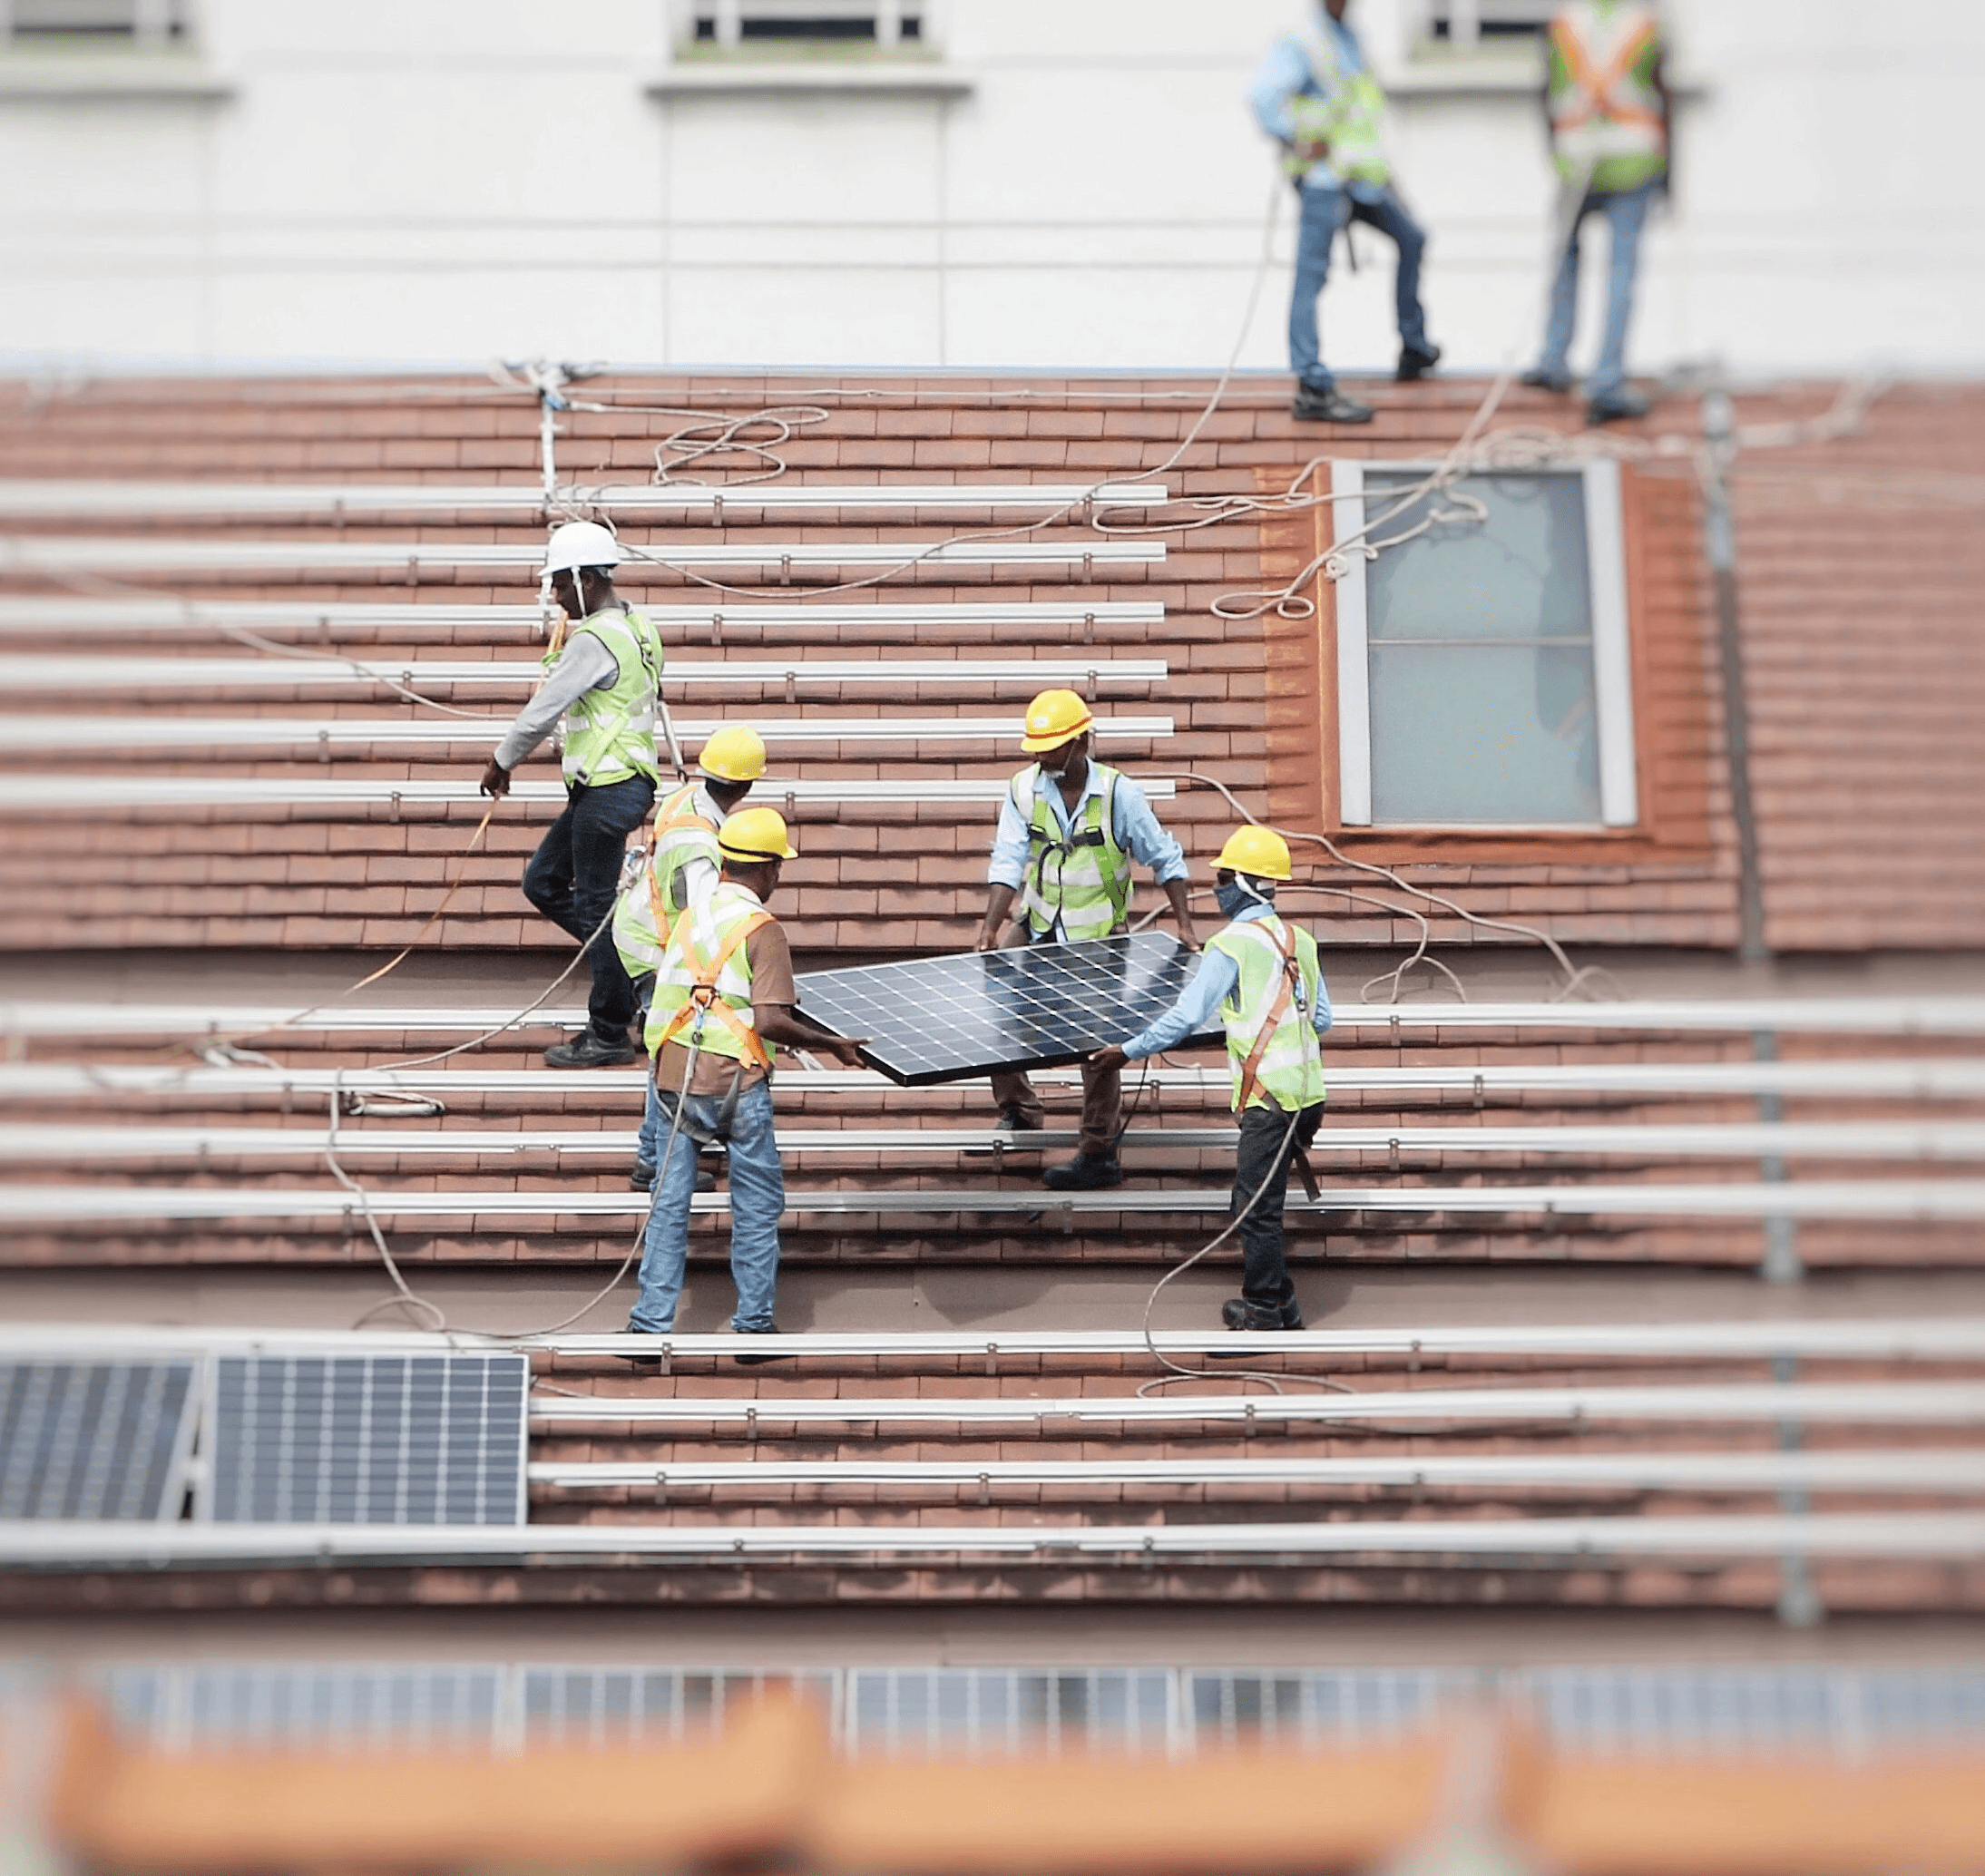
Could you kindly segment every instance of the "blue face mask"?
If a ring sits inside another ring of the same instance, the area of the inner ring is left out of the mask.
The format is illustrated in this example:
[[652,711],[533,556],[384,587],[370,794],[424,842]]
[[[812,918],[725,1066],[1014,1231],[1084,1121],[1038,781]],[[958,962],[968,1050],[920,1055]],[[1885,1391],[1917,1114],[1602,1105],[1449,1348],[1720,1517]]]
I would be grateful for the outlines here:
[[1215,885],[1217,902],[1223,915],[1231,920],[1250,905],[1262,903],[1258,894],[1252,893],[1237,878],[1230,882]]

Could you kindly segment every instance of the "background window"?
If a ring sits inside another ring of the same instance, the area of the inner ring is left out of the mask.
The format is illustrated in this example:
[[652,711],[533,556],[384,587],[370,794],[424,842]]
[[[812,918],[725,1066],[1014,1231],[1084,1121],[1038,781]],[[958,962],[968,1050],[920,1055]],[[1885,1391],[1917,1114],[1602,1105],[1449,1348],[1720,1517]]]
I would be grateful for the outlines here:
[[[1618,465],[1606,462],[1562,472],[1480,474],[1461,479],[1454,489],[1482,504],[1487,519],[1445,519],[1374,562],[1357,561],[1337,588],[1341,817],[1347,826],[1631,826],[1638,817]],[[1391,513],[1426,470],[1340,462],[1335,468],[1336,533],[1343,540],[1370,523],[1380,541],[1428,518],[1425,498]]]
[[755,43],[851,43],[892,46],[923,40],[925,7],[915,0],[884,0],[873,5],[848,4],[848,0],[696,0],[690,10],[692,41],[726,47]]
[[1424,39],[1462,51],[1481,46],[1514,51],[1543,39],[1553,9],[1547,0],[1431,0],[1424,12]]
[[15,44],[94,43],[159,48],[184,41],[187,31],[184,0],[0,0],[0,36]]

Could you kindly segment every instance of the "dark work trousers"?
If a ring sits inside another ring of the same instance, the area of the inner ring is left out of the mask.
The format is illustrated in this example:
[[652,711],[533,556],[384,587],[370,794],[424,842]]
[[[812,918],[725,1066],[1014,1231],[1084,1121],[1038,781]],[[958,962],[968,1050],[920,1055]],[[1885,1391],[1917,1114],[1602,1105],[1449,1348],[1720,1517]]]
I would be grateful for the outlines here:
[[615,902],[629,835],[644,822],[652,806],[657,787],[651,778],[640,775],[601,787],[574,786],[570,789],[567,807],[550,828],[526,866],[522,891],[535,908],[577,940],[592,939],[589,954],[592,979],[589,1005],[590,1028],[601,1041],[624,1046],[636,1005],[632,985],[616,950],[608,916]]
[[1258,1200],[1248,1210],[1239,1227],[1244,1256],[1243,1298],[1253,1309],[1277,1314],[1296,1300],[1296,1289],[1286,1269],[1284,1249],[1284,1210],[1288,1176],[1296,1147],[1306,1148],[1316,1135],[1325,1111],[1321,1102],[1301,1110],[1287,1145],[1290,1113],[1271,1104],[1250,1106],[1241,1117],[1235,1185],[1229,1212],[1237,1211],[1266,1182]]

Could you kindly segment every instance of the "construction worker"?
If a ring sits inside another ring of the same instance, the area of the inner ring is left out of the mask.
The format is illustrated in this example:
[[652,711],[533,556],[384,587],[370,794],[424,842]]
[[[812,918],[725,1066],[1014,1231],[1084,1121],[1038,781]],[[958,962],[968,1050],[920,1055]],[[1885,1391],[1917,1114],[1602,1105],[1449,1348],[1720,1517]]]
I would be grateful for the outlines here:
[[[990,897],[974,947],[982,953],[1026,945],[1099,939],[1124,930],[1132,890],[1132,861],[1147,865],[1166,894],[1180,936],[1187,944],[1198,944],[1185,883],[1188,870],[1181,848],[1159,823],[1140,787],[1119,771],[1093,760],[1093,714],[1082,698],[1067,689],[1049,689],[1033,698],[1025,715],[1022,747],[1038,760],[1012,777],[1002,799],[988,873]],[[1077,1157],[1043,1173],[1044,1183],[1058,1189],[1099,1189],[1121,1183],[1117,1148],[1120,1129],[1120,1074],[1088,1064],[1082,1070],[1083,1104]],[[1004,1129],[1037,1130],[1043,1121],[1042,1105],[1024,1072],[994,1074],[991,1087]]]
[[522,890],[535,908],[588,947],[592,974],[587,1028],[544,1051],[547,1065],[563,1070],[613,1066],[636,1060],[628,1031],[636,1009],[632,985],[607,927],[620,883],[628,836],[641,824],[653,802],[660,767],[655,743],[656,697],[665,654],[652,626],[617,595],[611,572],[622,558],[613,533],[597,523],[572,521],[552,531],[541,574],[564,617],[543,661],[548,675],[496,748],[480,780],[482,793],[499,799],[509,792],[513,769],[564,717],[562,770],[569,800],[525,867]]
[[1216,862],[1217,898],[1229,923],[1208,943],[1199,969],[1171,1010],[1129,1041],[1098,1051],[1092,1060],[1119,1074],[1125,1063],[1162,1052],[1204,1027],[1217,1009],[1224,1024],[1232,1078],[1232,1104],[1240,1126],[1232,1210],[1243,1214],[1239,1228],[1244,1256],[1242,1295],[1223,1304],[1222,1319],[1229,1329],[1301,1329],[1304,1322],[1284,1255],[1284,1209],[1289,1165],[1315,1138],[1324,1110],[1325,1089],[1318,1038],[1331,1027],[1332,1014],[1314,940],[1306,931],[1286,924],[1275,909],[1275,888],[1291,877],[1290,854],[1284,839],[1267,828],[1246,825],[1230,835]]
[[1318,0],[1311,33],[1277,39],[1258,67],[1248,96],[1257,121],[1285,149],[1285,170],[1296,184],[1301,203],[1296,262],[1288,325],[1289,357],[1297,386],[1291,414],[1298,420],[1364,425],[1373,418],[1372,407],[1340,392],[1321,357],[1317,309],[1338,230],[1355,220],[1374,227],[1396,247],[1395,309],[1401,348],[1394,376],[1402,382],[1421,378],[1437,364],[1442,349],[1429,339],[1418,288],[1426,238],[1393,184],[1384,138],[1385,98],[1346,15],[1350,0]]
[[1578,199],[1565,203],[1567,239],[1553,286],[1541,357],[1523,383],[1561,394],[1572,387],[1568,360],[1575,327],[1579,268],[1579,229],[1589,215],[1602,214],[1609,228],[1610,270],[1606,326],[1598,365],[1587,384],[1588,420],[1594,425],[1646,415],[1647,400],[1626,382],[1625,349],[1634,301],[1641,237],[1652,203],[1668,186],[1673,106],[1664,73],[1664,37],[1657,8],[1644,0],[1576,0],[1559,6],[1550,22],[1546,101],[1550,142],[1561,189]]
[[[768,807],[744,808],[724,821],[716,838],[722,869],[716,888],[676,919],[660,960],[646,1033],[664,1132],[630,1333],[663,1333],[672,1328],[683,1280],[698,1148],[713,1140],[729,1144],[732,1272],[738,1297],[730,1327],[739,1334],[776,1334],[774,1312],[784,1187],[772,1114],[770,1044],[782,1042],[823,1050],[853,1068],[866,1040],[833,1037],[799,1016],[787,934],[765,907],[777,887],[782,863],[795,856],[783,816]],[[778,1359],[760,1353],[736,1357],[742,1363]]]
[[[722,822],[740,805],[766,767],[763,738],[750,727],[728,725],[716,731],[703,747],[698,762],[699,779],[683,785],[662,798],[656,809],[650,853],[632,885],[620,899],[611,929],[621,962],[633,982],[638,1007],[644,1017],[655,971],[674,924],[686,910],[700,904],[717,887],[721,865],[716,837]],[[630,1184],[635,1190],[651,1189],[661,1138],[660,1110],[651,1083]],[[709,1173],[698,1174],[699,1190],[715,1185]]]

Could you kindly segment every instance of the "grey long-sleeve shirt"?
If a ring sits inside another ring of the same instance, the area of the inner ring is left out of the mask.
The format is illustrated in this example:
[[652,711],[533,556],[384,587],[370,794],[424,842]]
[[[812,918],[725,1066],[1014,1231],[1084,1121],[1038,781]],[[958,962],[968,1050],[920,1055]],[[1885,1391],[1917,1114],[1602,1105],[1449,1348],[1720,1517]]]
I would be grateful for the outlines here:
[[611,689],[619,679],[618,661],[595,632],[574,632],[536,693],[519,713],[494,752],[494,760],[506,770],[513,769],[543,741],[582,695],[593,689]]

